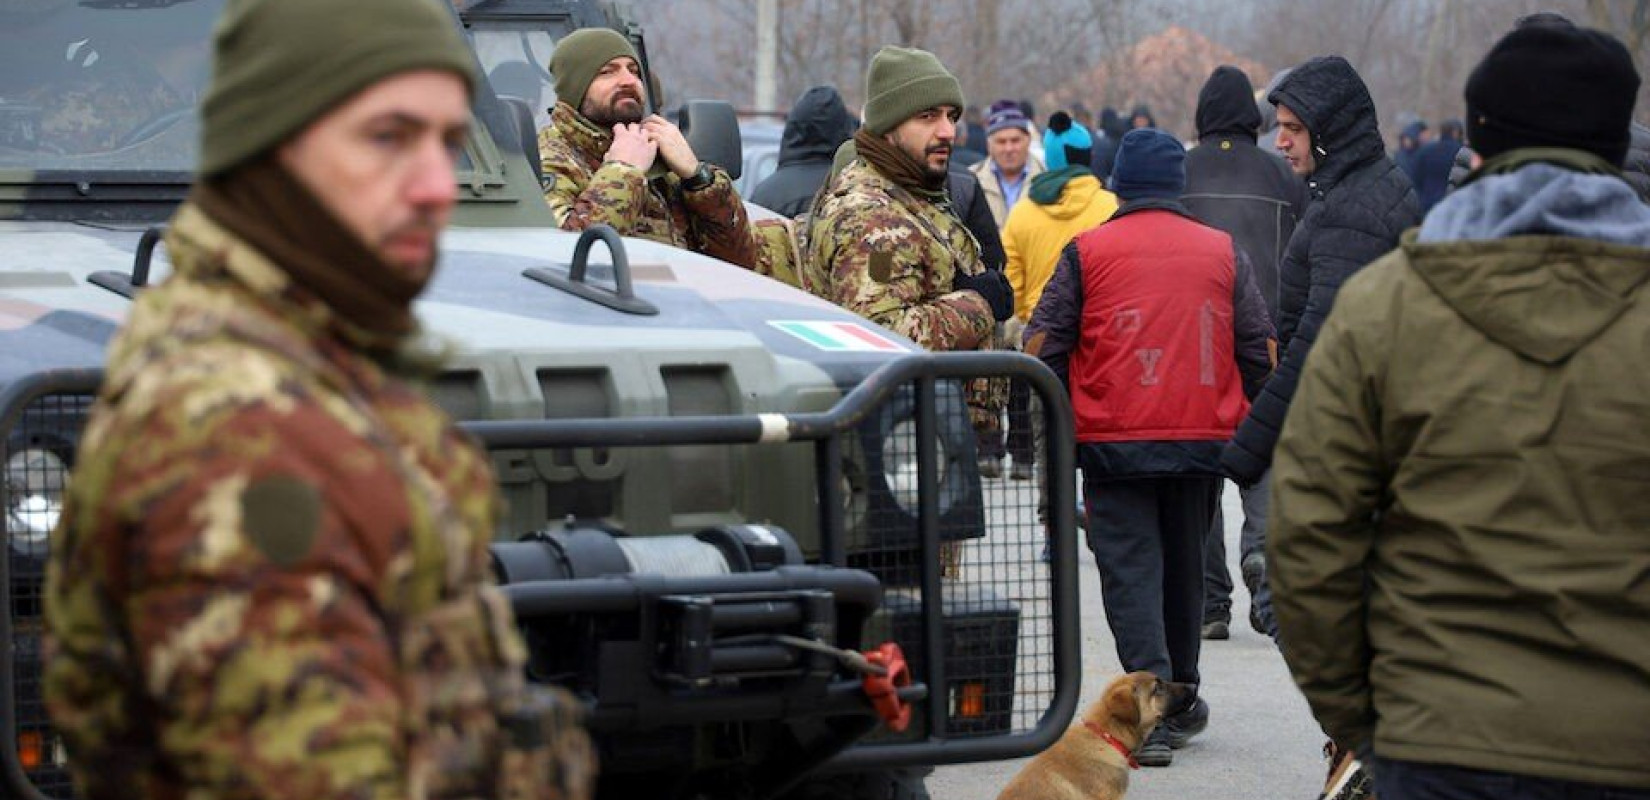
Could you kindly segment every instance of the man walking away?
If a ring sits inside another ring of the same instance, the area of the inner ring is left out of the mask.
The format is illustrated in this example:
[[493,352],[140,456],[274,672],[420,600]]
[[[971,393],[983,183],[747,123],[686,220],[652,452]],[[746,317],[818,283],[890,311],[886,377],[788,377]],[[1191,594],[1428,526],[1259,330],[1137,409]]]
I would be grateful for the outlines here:
[[[1281,157],[1258,148],[1256,138],[1262,121],[1248,77],[1237,67],[1217,66],[1200,91],[1195,117],[1199,141],[1186,158],[1187,187],[1182,202],[1199,220],[1229,234],[1249,258],[1270,319],[1277,318],[1278,260],[1306,205],[1305,184],[1293,175]],[[1264,478],[1256,486],[1240,489],[1243,512],[1240,558],[1242,577],[1251,597],[1250,624],[1258,633],[1275,634],[1271,613],[1258,591],[1264,567],[1264,543],[1268,488]],[[1232,582],[1227,568],[1224,518],[1218,503],[1206,547],[1204,639],[1226,639],[1229,635]]]
[[828,175],[836,149],[851,138],[858,125],[846,108],[838,91],[832,86],[817,86],[807,90],[797,100],[788,114],[783,132],[777,169],[752,191],[749,200],[784,217],[793,218],[807,212],[816,194]]
[[[1027,348],[1061,375],[1071,393],[1088,517],[1087,538],[1100,570],[1104,606],[1123,671],[1147,670],[1166,680],[1198,685],[1203,592],[1203,547],[1220,484],[1219,451],[1247,409],[1246,393],[1259,386],[1270,368],[1267,343],[1272,333],[1248,263],[1229,235],[1196,222],[1178,200],[1184,188],[1184,147],[1169,133],[1147,127],[1125,135],[1114,168],[1113,185],[1123,204],[1109,222],[1078,236],[1064,251],[1028,327]],[[1196,697],[1165,720],[1135,754],[1142,765],[1162,766],[1208,723],[1209,704]]]
[[1639,79],[1628,50],[1606,34],[1550,18],[1526,22],[1498,42],[1473,71],[1465,87],[1469,139],[1486,161],[1391,253],[1350,280],[1317,341],[1278,446],[1270,553],[1283,653],[1318,722],[1340,747],[1372,761],[1379,800],[1650,799],[1650,579],[1650,491],[1650,389],[1638,367],[1650,360],[1650,213],[1620,176]]

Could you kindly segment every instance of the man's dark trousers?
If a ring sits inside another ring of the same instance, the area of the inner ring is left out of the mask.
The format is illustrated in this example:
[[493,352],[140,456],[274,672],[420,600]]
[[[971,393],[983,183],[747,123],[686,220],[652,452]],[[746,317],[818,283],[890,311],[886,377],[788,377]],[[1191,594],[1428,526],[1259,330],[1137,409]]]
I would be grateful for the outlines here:
[[1650,800],[1650,789],[1614,787],[1570,781],[1541,778],[1443,765],[1377,758],[1375,766],[1375,796],[1383,800]]
[[1218,496],[1221,479],[1213,476],[1190,476],[1113,479],[1095,479],[1085,474],[1084,489],[1089,522],[1087,539],[1098,563],[1105,611],[1123,671],[1147,670],[1166,680],[1197,684],[1203,610],[1204,544]]
[[[1224,518],[1219,496],[1205,548],[1205,620],[1223,619],[1229,621],[1234,585],[1227,564]],[[1240,538],[1240,564],[1254,555],[1264,556],[1267,516],[1269,511],[1270,475],[1269,470],[1254,487],[1239,489],[1244,516]],[[1266,634],[1276,637],[1276,624],[1271,607],[1269,591],[1264,578],[1251,597],[1251,603],[1259,608],[1258,614]]]

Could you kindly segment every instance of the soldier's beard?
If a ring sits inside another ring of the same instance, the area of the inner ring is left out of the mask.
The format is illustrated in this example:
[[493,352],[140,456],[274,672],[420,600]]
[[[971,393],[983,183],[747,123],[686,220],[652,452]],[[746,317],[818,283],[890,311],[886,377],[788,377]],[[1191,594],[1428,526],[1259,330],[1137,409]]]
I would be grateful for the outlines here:
[[641,122],[645,115],[645,107],[641,96],[628,92],[619,92],[610,97],[606,103],[599,103],[592,98],[587,97],[580,110],[581,115],[600,128],[607,130],[618,124],[635,124]]
[[[952,149],[949,145],[927,147],[919,161],[923,164],[925,172],[932,180],[944,180],[948,173],[949,161]],[[938,167],[934,167],[928,157],[938,153],[942,153],[946,156],[944,162]]]
[[[919,148],[913,148],[900,141],[899,147],[906,152],[920,168],[930,183],[942,184],[947,176],[951,147],[943,145],[938,145]],[[930,156],[943,152],[947,158],[936,168],[930,160]]]

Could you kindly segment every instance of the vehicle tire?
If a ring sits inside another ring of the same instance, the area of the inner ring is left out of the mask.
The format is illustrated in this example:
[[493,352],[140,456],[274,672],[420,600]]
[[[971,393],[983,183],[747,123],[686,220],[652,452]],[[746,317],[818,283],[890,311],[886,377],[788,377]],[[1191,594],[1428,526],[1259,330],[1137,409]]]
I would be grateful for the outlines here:
[[925,784],[925,777],[933,772],[933,767],[907,767],[856,773],[825,775],[809,779],[785,795],[783,800],[904,800],[931,800]]

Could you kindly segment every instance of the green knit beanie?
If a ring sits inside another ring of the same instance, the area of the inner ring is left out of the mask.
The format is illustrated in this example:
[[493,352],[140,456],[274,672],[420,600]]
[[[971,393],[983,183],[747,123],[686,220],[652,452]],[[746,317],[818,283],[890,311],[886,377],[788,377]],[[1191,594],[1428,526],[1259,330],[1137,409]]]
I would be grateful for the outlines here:
[[923,50],[890,46],[882,48],[873,58],[867,72],[864,111],[864,127],[873,134],[885,134],[919,112],[941,105],[952,105],[960,109],[965,105],[964,96],[959,82],[932,53]]
[[219,174],[267,151],[345,100],[383,78],[419,69],[447,70],[461,76],[472,93],[477,82],[474,59],[449,9],[433,0],[229,0],[215,30],[213,80],[202,105],[202,141],[199,171],[202,178]]
[[590,84],[604,65],[615,58],[623,56],[633,59],[640,65],[640,58],[629,40],[614,30],[605,28],[586,28],[574,32],[558,41],[551,56],[549,69],[554,79],[554,88],[558,101],[566,103],[576,110],[580,109]]

